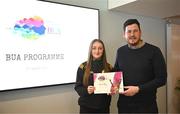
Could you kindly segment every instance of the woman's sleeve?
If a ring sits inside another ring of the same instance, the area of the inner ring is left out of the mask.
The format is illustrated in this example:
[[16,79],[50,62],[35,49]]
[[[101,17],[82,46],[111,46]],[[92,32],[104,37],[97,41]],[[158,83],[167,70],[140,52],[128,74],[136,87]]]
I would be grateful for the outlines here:
[[87,91],[87,87],[84,87],[83,84],[83,78],[84,72],[82,68],[80,66],[77,71],[77,74],[75,86],[74,88],[76,92],[77,92],[79,96],[84,96],[89,95]]

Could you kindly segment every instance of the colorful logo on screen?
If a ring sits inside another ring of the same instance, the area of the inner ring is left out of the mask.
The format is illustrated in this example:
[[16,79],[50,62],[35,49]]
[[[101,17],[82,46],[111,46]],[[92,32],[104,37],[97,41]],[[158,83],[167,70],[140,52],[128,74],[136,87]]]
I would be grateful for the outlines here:
[[28,19],[26,18],[21,19],[23,20],[18,20],[14,26],[14,30],[16,34],[17,33],[20,34],[23,38],[30,39],[37,39],[41,36],[45,34],[45,32],[46,28],[45,28],[43,19],[42,18],[38,16],[34,16],[34,17]]

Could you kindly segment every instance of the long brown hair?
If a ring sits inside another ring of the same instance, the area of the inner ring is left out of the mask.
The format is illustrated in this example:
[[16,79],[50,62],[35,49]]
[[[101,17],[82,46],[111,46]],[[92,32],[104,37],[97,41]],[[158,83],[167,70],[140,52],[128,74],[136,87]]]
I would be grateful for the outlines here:
[[94,39],[90,44],[89,48],[88,57],[87,63],[85,67],[85,70],[83,78],[83,84],[84,86],[88,86],[88,82],[90,74],[91,67],[93,59],[92,52],[92,48],[94,43],[97,42],[101,43],[103,46],[103,54],[101,58],[103,62],[103,66],[104,72],[108,72],[112,69],[110,69],[110,65],[107,63],[106,54],[105,47],[103,41],[99,39]]

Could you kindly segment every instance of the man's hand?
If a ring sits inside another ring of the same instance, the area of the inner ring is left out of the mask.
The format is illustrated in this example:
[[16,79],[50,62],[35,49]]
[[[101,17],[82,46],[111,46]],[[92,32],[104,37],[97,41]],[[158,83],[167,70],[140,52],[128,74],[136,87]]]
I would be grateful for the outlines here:
[[139,87],[137,86],[125,86],[125,88],[124,86],[125,90],[126,91],[119,93],[124,95],[127,96],[133,96],[139,92]]
[[116,85],[114,85],[111,87],[111,91],[110,95],[114,95],[114,94],[118,93],[119,88],[118,87],[120,86]]

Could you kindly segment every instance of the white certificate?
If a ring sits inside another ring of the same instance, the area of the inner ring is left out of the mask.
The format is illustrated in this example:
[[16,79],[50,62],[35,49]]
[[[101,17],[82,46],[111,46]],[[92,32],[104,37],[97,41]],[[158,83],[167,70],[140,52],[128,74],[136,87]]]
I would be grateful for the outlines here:
[[96,94],[111,93],[111,90],[112,86],[117,86],[117,84],[119,88],[119,92],[123,92],[124,91],[123,86],[123,76],[122,72],[110,72],[106,73],[95,73],[93,74],[94,78],[94,85],[95,89],[94,93]]

